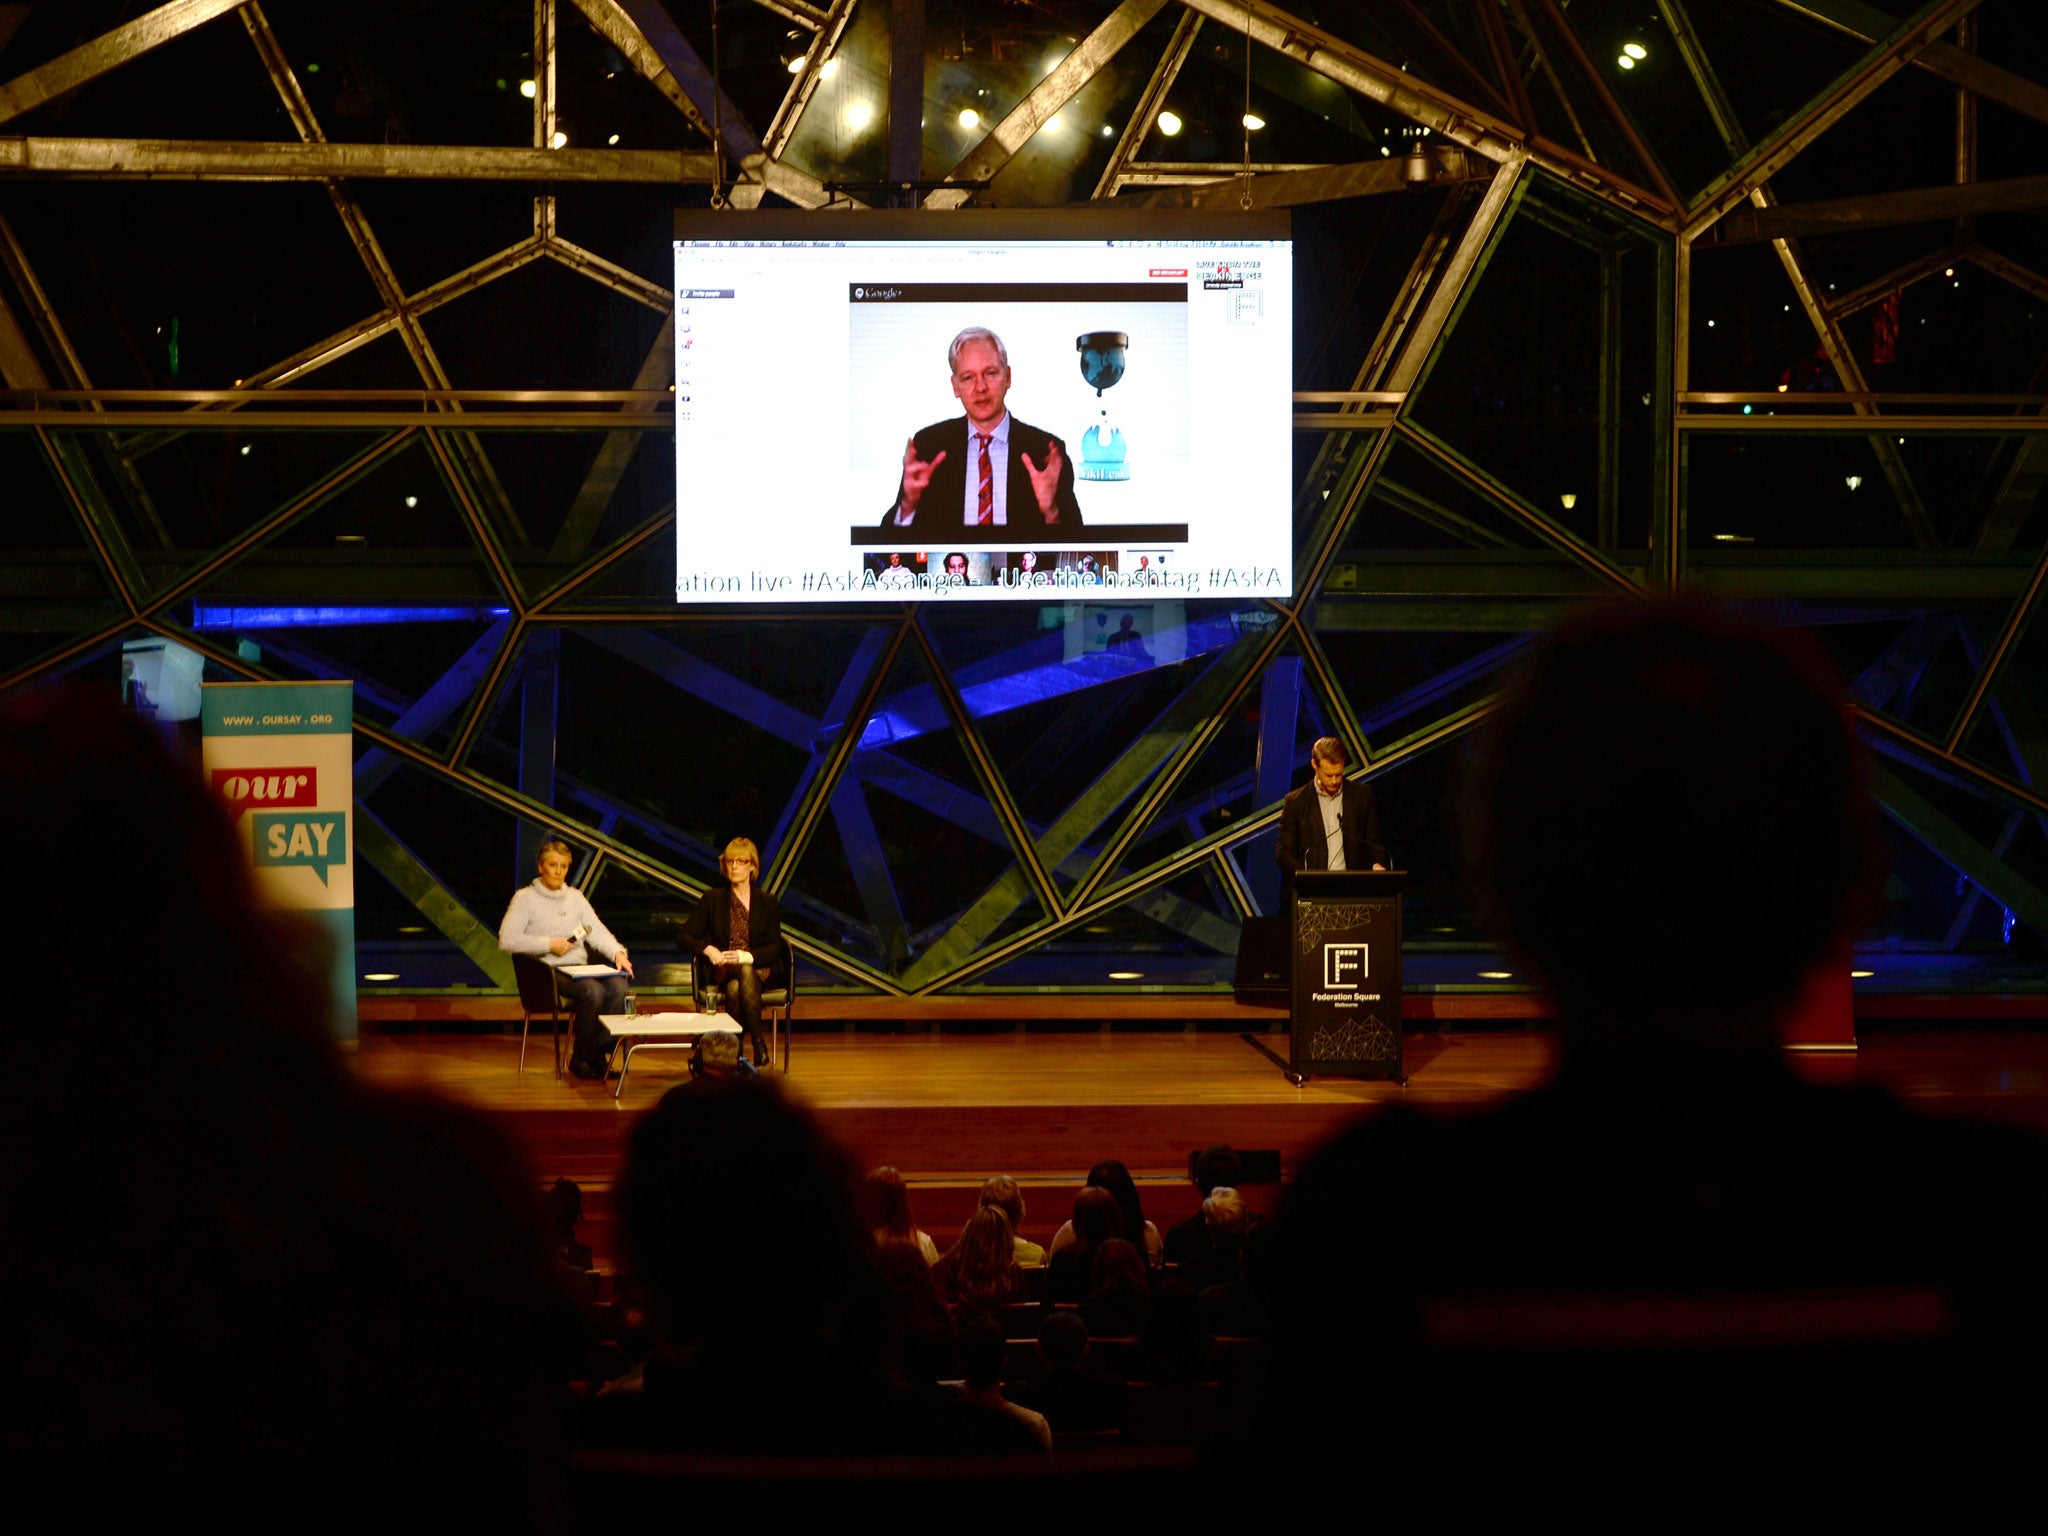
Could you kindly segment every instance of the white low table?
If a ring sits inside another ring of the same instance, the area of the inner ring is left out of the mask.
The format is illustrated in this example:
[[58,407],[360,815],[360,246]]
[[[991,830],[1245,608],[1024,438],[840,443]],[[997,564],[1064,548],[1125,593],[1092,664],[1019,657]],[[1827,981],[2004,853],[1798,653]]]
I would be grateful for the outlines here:
[[701,1036],[714,1033],[741,1034],[739,1026],[727,1014],[665,1012],[650,1014],[602,1014],[599,1021],[612,1033],[615,1051],[620,1042],[626,1046],[614,1099],[622,1095],[632,1056],[636,1050],[693,1049]]

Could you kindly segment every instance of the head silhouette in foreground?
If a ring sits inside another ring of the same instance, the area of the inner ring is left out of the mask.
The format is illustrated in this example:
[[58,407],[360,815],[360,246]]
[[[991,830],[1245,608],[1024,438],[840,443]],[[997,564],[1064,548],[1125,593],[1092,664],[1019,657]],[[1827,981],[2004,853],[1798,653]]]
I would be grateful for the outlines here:
[[1470,1115],[1399,1102],[1354,1125],[1305,1165],[1288,1191],[1256,1280],[1273,1347],[1268,1412],[1303,1478],[1335,1476],[1365,1444],[1432,1490],[1457,1458],[1497,1469],[1493,1484],[1459,1484],[1453,1499],[1480,1503],[1540,1485],[1607,1499],[1711,1484],[1713,1497],[1754,1497],[1772,1477],[1832,1478],[1844,1493],[1882,1486],[1884,1445],[2020,1444],[1995,1382],[2030,1379],[2045,1339],[2037,1288],[2048,1283],[2048,1153],[2036,1137],[2000,1126],[1916,1119],[1876,1089],[1817,1087],[1787,1069],[1776,1031],[1816,967],[1844,966],[1850,926],[1873,880],[1871,813],[1841,688],[1806,640],[1686,603],[1642,602],[1579,617],[1542,643],[1483,737],[1466,817],[1480,878],[1504,935],[1555,997],[1562,1057],[1553,1081]]
[[1688,604],[1632,604],[1582,616],[1547,641],[1483,739],[1466,823],[1478,872],[1498,925],[1557,1000],[1567,1051],[1620,1051],[1633,1058],[1675,1050],[1754,1051],[1771,1046],[1776,1018],[1813,967],[1836,954],[1872,880],[1875,844],[1862,764],[1840,683],[1811,642]]

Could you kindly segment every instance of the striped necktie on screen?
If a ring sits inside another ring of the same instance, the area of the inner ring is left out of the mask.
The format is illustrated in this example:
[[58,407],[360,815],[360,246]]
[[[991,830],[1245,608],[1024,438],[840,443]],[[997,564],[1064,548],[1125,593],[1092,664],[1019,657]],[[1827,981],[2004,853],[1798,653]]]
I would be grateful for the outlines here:
[[989,449],[992,434],[975,433],[979,444],[977,518],[977,525],[990,525],[993,520],[993,489],[992,466]]

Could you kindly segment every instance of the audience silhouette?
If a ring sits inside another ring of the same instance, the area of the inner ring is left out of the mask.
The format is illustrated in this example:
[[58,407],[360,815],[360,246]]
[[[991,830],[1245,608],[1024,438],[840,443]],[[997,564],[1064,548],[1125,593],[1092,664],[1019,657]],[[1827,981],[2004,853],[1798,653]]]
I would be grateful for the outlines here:
[[[1552,1485],[1600,1498],[1636,1493],[1656,1478],[1685,1497],[1745,1497],[1780,1475],[1841,1487],[1881,1476],[1892,1457],[2027,1443],[2038,1409],[2003,1418],[1991,1395],[2006,1377],[2031,1382],[2040,1354],[2047,1154],[2033,1136],[1990,1126],[1915,1120],[1877,1091],[1812,1087],[1788,1070],[1776,1029],[1813,966],[1833,964],[1874,879],[1872,815],[1841,686],[1808,642],[1685,603],[1646,602],[1584,616],[1545,642],[1482,741],[1467,817],[1477,863],[1499,922],[1558,1006],[1562,1061],[1551,1084],[1484,1116],[1436,1119],[1396,1107],[1358,1124],[1303,1169],[1258,1268],[1276,1371],[1268,1411],[1290,1471],[1312,1484],[1355,1476],[1362,1447],[1406,1487],[1433,1499],[1521,1501]],[[1432,1479],[1465,1461],[1489,1466],[1492,1480]]]

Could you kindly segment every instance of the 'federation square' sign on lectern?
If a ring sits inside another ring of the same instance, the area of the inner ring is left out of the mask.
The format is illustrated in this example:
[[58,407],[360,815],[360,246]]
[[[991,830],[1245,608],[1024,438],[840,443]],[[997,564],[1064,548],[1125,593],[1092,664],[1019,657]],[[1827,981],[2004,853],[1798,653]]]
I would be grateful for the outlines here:
[[1315,1073],[1404,1080],[1401,1043],[1401,893],[1406,874],[1398,871],[1301,871],[1293,876],[1290,907],[1291,1046],[1289,1078],[1299,1083]]

